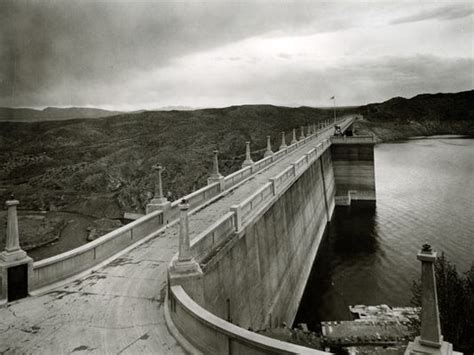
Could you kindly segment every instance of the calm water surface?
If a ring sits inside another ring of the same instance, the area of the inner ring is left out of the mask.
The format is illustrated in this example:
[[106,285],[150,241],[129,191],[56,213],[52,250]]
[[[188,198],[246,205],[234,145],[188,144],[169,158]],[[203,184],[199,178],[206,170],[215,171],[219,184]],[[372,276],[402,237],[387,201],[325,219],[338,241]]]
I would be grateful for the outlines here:
[[412,280],[420,277],[420,266],[415,257],[422,244],[428,241],[438,252],[443,252],[456,264],[459,271],[466,271],[474,260],[474,139],[439,137],[433,139],[423,139],[376,145],[375,152],[377,200],[376,208],[338,207],[314,263],[295,323],[304,322],[314,329],[320,321],[351,319],[348,308],[352,304],[367,304],[410,305]]

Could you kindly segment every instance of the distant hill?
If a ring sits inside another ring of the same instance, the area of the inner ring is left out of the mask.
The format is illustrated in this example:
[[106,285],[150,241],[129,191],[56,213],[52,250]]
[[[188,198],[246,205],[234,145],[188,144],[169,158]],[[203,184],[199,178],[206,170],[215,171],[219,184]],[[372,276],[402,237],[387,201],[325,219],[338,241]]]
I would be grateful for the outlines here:
[[446,134],[457,134],[474,136],[474,90],[456,93],[421,94],[409,99],[400,97],[393,98],[384,102],[362,106],[357,110],[363,115],[366,122],[360,125],[361,131],[369,131],[373,133],[381,140],[387,140],[402,139],[411,136]]
[[182,196],[205,185],[211,167],[213,150],[219,148],[220,166],[222,174],[228,174],[238,169],[243,161],[246,141],[250,141],[255,159],[262,158],[267,135],[271,136],[274,149],[278,148],[281,142],[281,131],[287,132],[287,142],[291,141],[291,128],[332,117],[333,111],[306,107],[292,108],[267,105],[244,105],[215,109],[205,109],[190,111],[147,111],[135,113],[125,113],[112,117],[24,123],[14,122],[0,122],[0,199],[5,200],[11,191],[22,201],[22,208],[73,211],[95,216],[119,218],[124,211],[142,211],[153,191],[152,165],[159,162],[166,168],[163,174],[165,191],[169,190],[176,196]]
[[361,111],[369,120],[380,121],[394,120],[399,121],[429,121],[436,120],[443,121],[474,120],[474,90],[457,93],[440,94],[421,94],[409,99],[399,97],[393,98],[382,103],[371,104],[361,107]]
[[42,110],[39,110],[27,108],[14,108],[0,107],[0,121],[27,122],[31,122],[55,120],[65,120],[83,118],[97,118],[110,116],[122,113],[118,111],[110,111],[93,108],[79,107],[63,108],[49,107]]
[[[182,196],[206,184],[212,160],[212,151],[218,147],[221,173],[228,174],[239,168],[244,157],[245,142],[250,141],[254,159],[262,158],[267,134],[271,136],[273,147],[277,149],[281,141],[281,131],[287,132],[287,142],[291,141],[291,128],[333,117],[333,109],[319,109],[307,107],[292,108],[269,105],[243,105],[223,108],[186,111],[140,111],[125,113],[81,108],[34,110],[33,117],[39,113],[51,119],[66,116],[64,109],[68,111],[68,119],[73,116],[114,115],[110,117],[41,122],[31,117],[31,123],[0,122],[0,199],[5,200],[12,191],[22,202],[22,208],[73,211],[97,217],[119,218],[123,212],[142,211],[153,191],[152,165],[158,162],[166,168],[163,174],[165,191],[171,191],[175,197]],[[411,136],[441,134],[474,134],[474,90],[455,94],[418,95],[410,99],[396,98],[380,103],[354,108],[338,109],[338,114],[360,113],[365,117],[356,124],[356,131],[373,133],[381,140],[402,139]]]

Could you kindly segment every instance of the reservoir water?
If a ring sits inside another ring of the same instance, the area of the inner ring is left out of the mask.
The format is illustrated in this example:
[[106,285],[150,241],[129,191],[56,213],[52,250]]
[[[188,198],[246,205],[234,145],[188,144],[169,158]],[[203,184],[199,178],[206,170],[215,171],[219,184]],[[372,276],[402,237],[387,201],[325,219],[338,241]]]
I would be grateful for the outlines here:
[[445,253],[449,260],[456,264],[458,271],[466,271],[474,261],[474,139],[446,137],[434,137],[379,145],[375,149],[377,203],[375,208],[365,208],[358,206],[337,208],[319,250],[311,272],[295,323],[305,322],[312,329],[316,329],[320,321],[352,319],[347,306],[357,304],[403,306],[410,305],[412,281],[420,278],[420,264],[415,257],[423,243],[429,242],[436,251]]

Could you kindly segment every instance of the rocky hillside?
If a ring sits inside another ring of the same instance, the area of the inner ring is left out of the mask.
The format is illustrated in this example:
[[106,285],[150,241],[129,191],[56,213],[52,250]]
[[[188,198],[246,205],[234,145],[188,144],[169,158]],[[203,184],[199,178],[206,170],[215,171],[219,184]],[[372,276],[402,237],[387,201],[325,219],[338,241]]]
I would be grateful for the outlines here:
[[[239,168],[242,161],[246,141],[252,141],[252,150],[264,149],[266,136],[271,135],[275,145],[279,147],[282,130],[289,132],[294,127],[331,117],[332,111],[304,107],[292,108],[258,105],[187,111],[162,111],[120,115],[104,118],[30,123],[0,122],[0,199],[5,200],[12,191],[21,201],[23,209],[72,211],[100,218],[120,218],[125,210],[141,212],[151,197],[153,184],[151,166],[159,161],[164,167],[164,189],[170,191],[175,196],[181,196],[205,185],[211,165],[212,150],[219,149],[222,173],[227,174]],[[262,155],[257,151],[255,159]]]
[[[178,197],[205,185],[211,165],[212,150],[219,149],[222,174],[227,174],[239,168],[242,161],[246,141],[251,141],[256,160],[261,157],[265,144],[265,137],[270,134],[275,147],[280,146],[280,131],[287,131],[289,141],[291,128],[332,117],[332,111],[305,107],[293,108],[264,105],[245,105],[216,109],[206,109],[190,111],[151,111],[123,114],[103,118],[23,123],[15,122],[0,122],[0,199],[5,201],[12,191],[22,203],[22,208],[35,210],[70,211],[101,218],[120,218],[125,211],[141,212],[152,195],[153,184],[151,166],[159,161],[164,167],[164,189]],[[365,117],[357,126],[359,133],[372,132],[381,140],[391,140],[420,135],[445,134],[474,134],[474,90],[455,94],[418,95],[410,99],[394,98],[382,103],[340,110],[340,114],[359,112]]]

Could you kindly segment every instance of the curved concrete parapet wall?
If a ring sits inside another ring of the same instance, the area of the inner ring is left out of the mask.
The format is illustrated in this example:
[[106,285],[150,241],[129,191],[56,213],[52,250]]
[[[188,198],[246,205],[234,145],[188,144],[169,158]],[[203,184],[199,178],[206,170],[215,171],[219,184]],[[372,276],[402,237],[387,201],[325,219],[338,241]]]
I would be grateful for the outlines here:
[[169,314],[179,332],[200,351],[209,354],[231,353],[236,354],[273,354],[324,353],[318,351],[271,339],[243,329],[268,329],[285,323],[292,324],[315,256],[327,222],[331,217],[334,207],[335,186],[328,139],[312,147],[308,147],[307,153],[262,186],[194,239],[191,244],[191,253],[200,265],[199,269],[191,274],[176,274],[170,267]]
[[320,355],[329,353],[312,349],[281,341],[258,334],[235,325],[220,318],[209,312],[193,301],[181,286],[171,286],[169,293],[169,302],[170,314],[174,325],[182,334],[186,334],[186,339],[194,346],[198,349],[205,349],[205,354],[231,354],[235,355],[270,354],[309,354]]
[[30,290],[33,291],[68,278],[85,271],[99,264],[112,257],[120,251],[142,239],[157,232],[163,224],[163,220],[162,211],[155,211],[149,214],[82,246],[61,254],[39,261],[33,263],[33,272],[30,281]]

